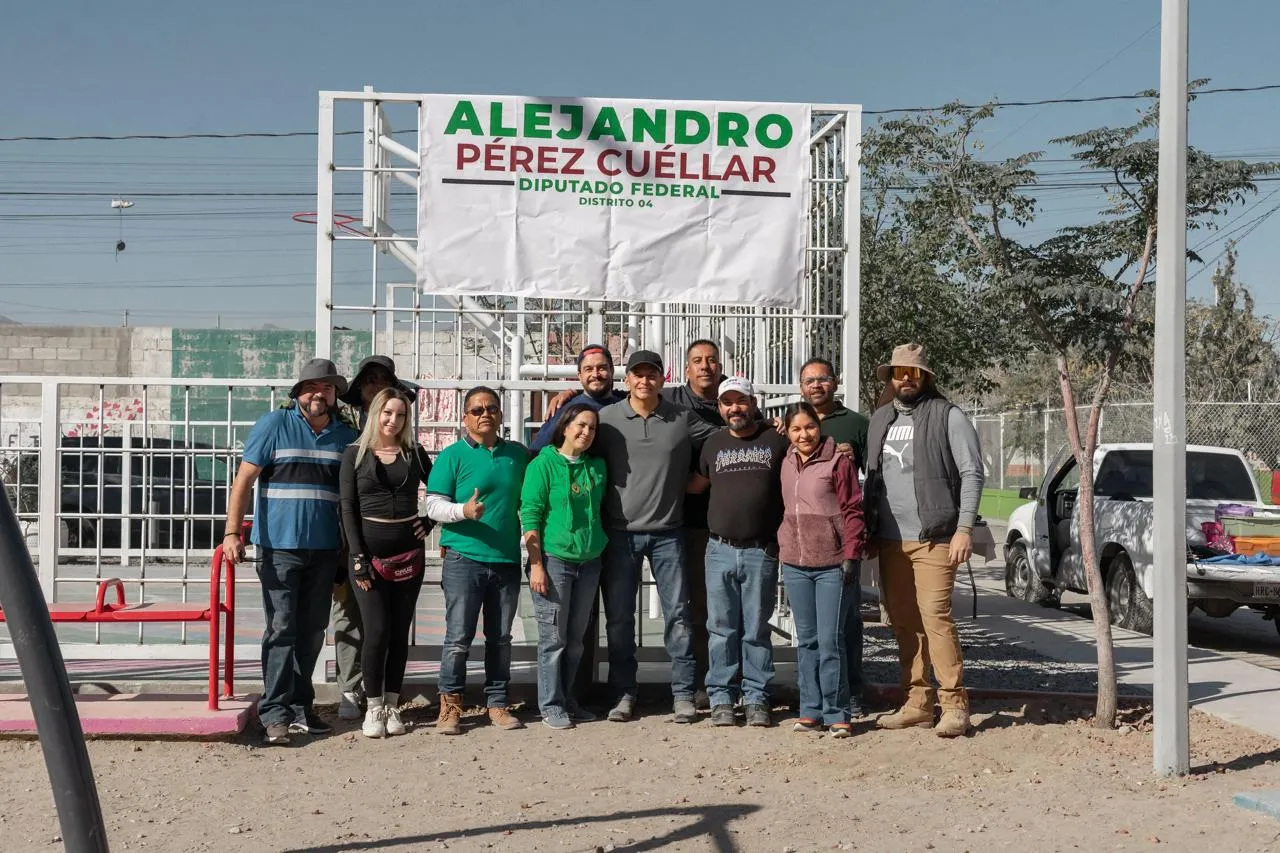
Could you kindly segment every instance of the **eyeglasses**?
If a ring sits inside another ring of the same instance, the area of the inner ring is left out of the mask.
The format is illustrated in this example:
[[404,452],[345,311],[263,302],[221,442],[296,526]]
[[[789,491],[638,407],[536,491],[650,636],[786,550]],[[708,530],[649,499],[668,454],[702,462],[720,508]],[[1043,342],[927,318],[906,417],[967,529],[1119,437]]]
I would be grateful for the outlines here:
[[500,407],[494,403],[482,406],[475,406],[467,409],[467,414],[473,417],[479,417],[485,414],[496,415],[500,414]]
[[800,381],[802,386],[811,386],[821,384],[831,384],[835,382],[835,377],[828,375],[821,375],[804,378]]
[[907,379],[918,380],[921,378],[922,372],[920,368],[916,367],[893,366],[892,369],[892,378],[899,381]]

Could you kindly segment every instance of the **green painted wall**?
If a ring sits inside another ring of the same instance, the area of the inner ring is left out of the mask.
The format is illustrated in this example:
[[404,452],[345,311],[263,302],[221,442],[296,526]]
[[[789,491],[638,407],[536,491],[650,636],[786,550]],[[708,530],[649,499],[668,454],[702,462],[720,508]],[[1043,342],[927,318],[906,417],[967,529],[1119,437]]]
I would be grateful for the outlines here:
[[[174,378],[280,379],[284,388],[278,391],[276,399],[280,401],[304,364],[314,356],[315,336],[314,331],[189,329],[174,328],[172,332],[172,374]],[[195,387],[189,397],[189,419],[194,422],[211,422],[219,426],[193,426],[191,440],[222,447],[239,446],[251,425],[269,406],[270,393],[268,389],[233,386],[229,388]],[[339,330],[333,332],[333,361],[349,378],[360,359],[371,353],[372,339],[370,332]],[[175,386],[171,401],[171,416],[175,421],[184,419],[183,389]],[[233,422],[245,422],[228,433],[225,427],[229,411]]]

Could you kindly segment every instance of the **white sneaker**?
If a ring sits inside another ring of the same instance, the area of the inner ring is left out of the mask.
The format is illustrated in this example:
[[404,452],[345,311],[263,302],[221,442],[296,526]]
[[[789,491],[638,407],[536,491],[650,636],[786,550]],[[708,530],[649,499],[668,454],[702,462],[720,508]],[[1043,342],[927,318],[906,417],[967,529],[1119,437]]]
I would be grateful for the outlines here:
[[360,703],[360,695],[356,692],[343,692],[341,695],[338,710],[338,715],[341,720],[357,720],[361,718]]
[[384,706],[385,731],[388,736],[401,735],[406,733],[407,729],[401,720],[400,709],[394,706]]
[[363,735],[370,738],[381,738],[386,737],[388,733],[386,708],[379,706],[369,705],[365,715],[361,730]]

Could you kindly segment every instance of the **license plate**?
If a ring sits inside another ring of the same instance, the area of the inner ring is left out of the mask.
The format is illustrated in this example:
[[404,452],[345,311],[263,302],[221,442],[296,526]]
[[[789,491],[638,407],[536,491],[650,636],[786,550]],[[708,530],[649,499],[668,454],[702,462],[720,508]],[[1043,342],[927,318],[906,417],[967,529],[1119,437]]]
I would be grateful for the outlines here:
[[1253,597],[1256,599],[1271,600],[1280,600],[1280,582],[1258,582],[1253,584]]

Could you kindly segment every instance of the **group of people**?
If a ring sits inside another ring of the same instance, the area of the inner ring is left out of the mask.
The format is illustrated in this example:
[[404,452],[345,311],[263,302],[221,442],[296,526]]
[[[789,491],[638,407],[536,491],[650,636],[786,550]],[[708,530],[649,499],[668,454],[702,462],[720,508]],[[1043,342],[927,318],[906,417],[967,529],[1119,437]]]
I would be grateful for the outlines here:
[[[264,693],[257,710],[269,745],[330,728],[314,711],[311,678],[332,607],[336,642],[356,641],[360,654],[337,650],[343,717],[363,718],[362,733],[375,738],[404,732],[398,709],[412,619],[422,582],[425,536],[439,524],[446,623],[439,677],[438,733],[459,735],[469,650],[483,617],[485,702],[489,722],[505,730],[524,727],[508,706],[511,637],[524,564],[538,632],[538,703],[543,724],[559,730],[598,718],[576,700],[576,679],[598,595],[603,601],[612,700],[606,719],[623,723],[635,717],[637,696],[636,624],[642,564],[647,559],[662,608],[675,723],[694,723],[704,701],[714,726],[771,726],[772,630],[780,572],[794,624],[800,708],[793,730],[847,737],[862,709],[861,559],[879,553],[883,599],[899,645],[903,706],[876,721],[881,728],[935,727],[933,671],[938,683],[939,736],[962,736],[970,727],[960,648],[949,606],[956,568],[969,557],[982,481],[981,455],[972,425],[939,391],[922,346],[904,345],[877,372],[887,389],[870,420],[838,402],[832,363],[815,357],[800,369],[800,400],[775,420],[762,417],[751,381],[723,375],[716,343],[699,339],[686,348],[685,384],[665,388],[662,357],[646,349],[629,354],[624,391],[614,388],[615,364],[607,347],[587,346],[576,357],[581,391],[558,394],[530,449],[501,436],[501,397],[490,387],[476,386],[463,399],[463,436],[431,461],[412,436],[412,391],[384,356],[365,359],[349,387],[329,360],[312,360],[290,393],[294,405],[264,416],[252,429],[232,491],[223,550],[228,561],[243,559],[240,531],[255,480],[260,480],[252,530],[267,621],[263,642]],[[357,401],[359,432],[336,419],[337,398]],[[419,486],[426,490],[425,515],[418,514]],[[360,688],[349,679],[358,657]]]

